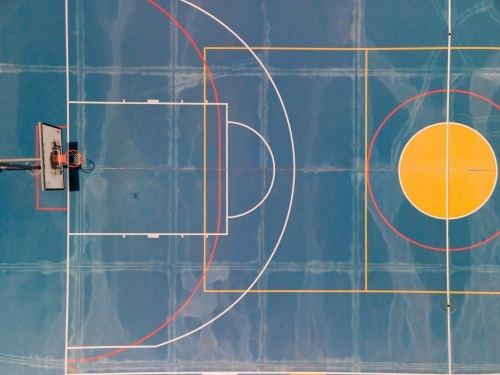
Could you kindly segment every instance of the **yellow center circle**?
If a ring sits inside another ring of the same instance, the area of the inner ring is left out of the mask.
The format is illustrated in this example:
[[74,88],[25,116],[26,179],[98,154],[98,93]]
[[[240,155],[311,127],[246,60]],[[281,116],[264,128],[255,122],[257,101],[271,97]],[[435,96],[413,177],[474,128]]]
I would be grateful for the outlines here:
[[[449,123],[448,130],[446,123],[438,123],[427,127],[421,130],[410,139],[403,150],[398,167],[400,184],[407,198],[417,209],[430,216],[441,219],[457,219],[468,215],[476,211],[489,199],[496,185],[498,171],[495,155],[490,145],[484,137],[472,128],[456,123]],[[448,208],[445,202],[448,198]]]

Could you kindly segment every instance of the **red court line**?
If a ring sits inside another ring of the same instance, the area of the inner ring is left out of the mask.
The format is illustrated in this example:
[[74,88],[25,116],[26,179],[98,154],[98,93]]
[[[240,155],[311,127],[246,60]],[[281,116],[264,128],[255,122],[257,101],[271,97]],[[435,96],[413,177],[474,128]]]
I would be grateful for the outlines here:
[[[35,174],[35,192],[36,210],[43,211],[67,211],[67,207],[40,207],[39,202],[39,174]],[[39,155],[39,127],[37,124],[36,129],[36,147],[35,145],[36,152],[36,156],[38,159]],[[61,129],[65,129],[67,128],[66,124],[65,126],[59,126],[57,127]],[[37,161],[34,165],[38,167],[38,162]]]
[[[127,346],[136,346],[150,338],[167,326],[176,318],[189,303],[197,292],[202,284],[213,260],[218,242],[221,223],[221,151],[221,120],[220,105],[217,104],[218,126],[218,211],[217,226],[216,233],[212,250],[204,271],[193,290],[181,306],[176,310],[174,314],[170,317],[162,324],[150,333],[138,340]],[[147,0],[154,6],[170,19],[182,33],[186,36],[198,55],[205,68],[213,90],[215,102],[219,104],[218,94],[212,74],[199,48],[196,43],[184,27],[168,12],[153,0]],[[127,350],[129,348],[121,348],[110,352],[90,357],[75,359],[68,359],[68,363],[77,363],[96,360],[112,356]]]

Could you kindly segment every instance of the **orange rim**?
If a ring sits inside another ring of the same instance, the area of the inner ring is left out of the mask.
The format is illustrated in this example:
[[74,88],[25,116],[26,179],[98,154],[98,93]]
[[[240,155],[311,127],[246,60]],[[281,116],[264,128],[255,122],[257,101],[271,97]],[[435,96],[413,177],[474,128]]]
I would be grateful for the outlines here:
[[71,168],[76,168],[80,166],[84,163],[85,159],[83,155],[83,154],[76,150],[70,150],[65,154],[65,158],[64,162],[68,165],[67,166]]

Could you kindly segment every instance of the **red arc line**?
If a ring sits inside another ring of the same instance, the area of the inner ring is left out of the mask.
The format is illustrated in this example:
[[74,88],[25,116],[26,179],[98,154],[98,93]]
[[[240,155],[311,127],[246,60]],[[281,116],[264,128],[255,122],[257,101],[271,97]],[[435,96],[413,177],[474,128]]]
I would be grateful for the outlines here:
[[[210,256],[208,260],[204,271],[193,290],[181,306],[177,309],[173,315],[157,328],[145,336],[127,346],[137,346],[153,336],[159,332],[173,321],[189,303],[197,292],[202,284],[204,280],[212,262],[218,242],[221,223],[221,138],[221,119],[220,106],[216,104],[218,120],[218,213],[217,226],[215,238]],[[147,0],[155,7],[168,17],[187,38],[194,48],[205,68],[213,90],[215,101],[219,105],[219,100],[218,95],[211,71],[196,43],[184,27],[168,12],[153,0]],[[115,355],[129,349],[127,348],[121,348],[110,352],[95,356],[77,359],[68,359],[68,363],[78,363],[97,360]]]

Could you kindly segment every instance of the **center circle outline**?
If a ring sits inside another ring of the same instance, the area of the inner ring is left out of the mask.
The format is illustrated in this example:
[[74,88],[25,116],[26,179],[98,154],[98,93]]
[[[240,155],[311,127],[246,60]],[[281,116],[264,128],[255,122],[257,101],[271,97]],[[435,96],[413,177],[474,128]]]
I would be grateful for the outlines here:
[[[493,159],[495,163],[495,180],[493,184],[492,188],[487,197],[479,206],[472,211],[464,215],[459,216],[450,218],[447,220],[454,220],[466,217],[476,212],[484,206],[491,197],[496,187],[498,179],[498,165],[495,153],[491,145],[483,135],[473,128],[469,126],[453,121],[452,123],[450,120],[450,124],[451,124],[466,128],[474,133],[482,139],[486,144],[493,155]],[[429,128],[444,125],[446,125],[446,122],[439,122],[427,126],[423,128],[416,132],[404,146],[399,159],[398,166],[398,176],[401,188],[404,194],[407,199],[413,206],[416,209],[420,212],[430,217],[441,220],[446,220],[445,218],[436,216],[426,212],[420,208],[410,199],[409,194],[405,190],[403,183],[401,179],[401,164],[405,151],[412,140],[420,134]]]

